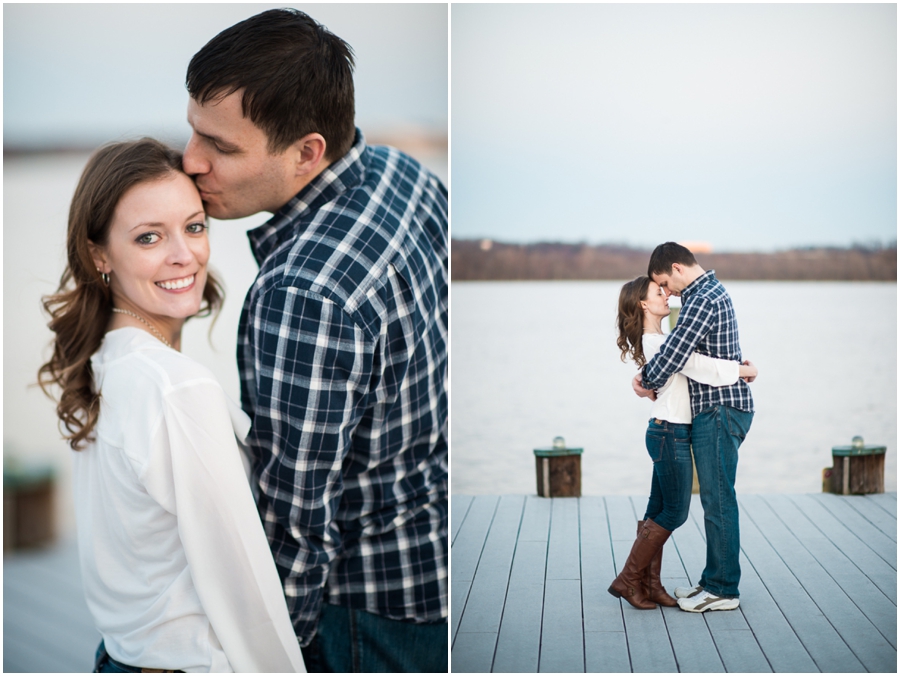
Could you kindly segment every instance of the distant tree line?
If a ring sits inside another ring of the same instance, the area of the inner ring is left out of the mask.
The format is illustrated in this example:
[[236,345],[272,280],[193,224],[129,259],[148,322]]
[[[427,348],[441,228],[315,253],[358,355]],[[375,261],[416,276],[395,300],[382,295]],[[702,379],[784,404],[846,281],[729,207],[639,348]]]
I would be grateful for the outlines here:
[[[522,245],[488,241],[453,239],[451,248],[452,281],[503,280],[610,280],[629,279],[645,273],[651,250],[632,248],[626,246],[548,243]],[[741,280],[897,281],[897,250],[895,242],[888,246],[856,246],[849,248],[801,248],[772,253],[694,253],[703,269],[714,269],[720,279]]]

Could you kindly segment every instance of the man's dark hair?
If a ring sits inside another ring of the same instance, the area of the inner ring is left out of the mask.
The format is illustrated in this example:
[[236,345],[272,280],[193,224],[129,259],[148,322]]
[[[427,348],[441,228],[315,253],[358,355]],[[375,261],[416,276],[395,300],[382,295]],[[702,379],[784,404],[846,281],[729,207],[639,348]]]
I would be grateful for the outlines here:
[[648,266],[648,276],[652,278],[654,274],[670,274],[672,270],[672,265],[676,263],[687,266],[692,266],[697,264],[696,259],[689,249],[675,242],[667,242],[657,246],[652,253],[650,259]]
[[242,113],[267,134],[269,153],[279,153],[307,134],[320,133],[326,141],[326,157],[332,162],[350,151],[355,137],[353,69],[353,52],[349,45],[304,13],[294,9],[275,9],[260,13],[221,32],[196,53],[188,66],[186,86],[191,97],[201,104],[243,90]]

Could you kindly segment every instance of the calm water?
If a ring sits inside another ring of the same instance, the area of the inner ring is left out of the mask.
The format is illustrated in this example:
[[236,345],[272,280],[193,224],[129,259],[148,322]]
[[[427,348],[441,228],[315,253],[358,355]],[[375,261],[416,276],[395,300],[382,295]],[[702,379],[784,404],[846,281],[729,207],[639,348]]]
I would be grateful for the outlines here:
[[[534,448],[549,447],[554,436],[563,435],[570,447],[582,447],[583,494],[647,494],[652,464],[642,443],[651,404],[633,394],[630,383],[636,367],[620,362],[613,329],[620,282],[513,282],[509,283],[454,283],[451,290],[451,450],[451,491],[464,494],[535,493]],[[740,453],[737,487],[740,492],[820,492],[822,468],[831,466],[831,447],[849,444],[852,437],[861,433],[867,443],[887,446],[885,489],[896,491],[897,409],[897,298],[896,283],[725,282],[737,311],[743,354],[758,366],[761,374],[752,386],[757,416]]]

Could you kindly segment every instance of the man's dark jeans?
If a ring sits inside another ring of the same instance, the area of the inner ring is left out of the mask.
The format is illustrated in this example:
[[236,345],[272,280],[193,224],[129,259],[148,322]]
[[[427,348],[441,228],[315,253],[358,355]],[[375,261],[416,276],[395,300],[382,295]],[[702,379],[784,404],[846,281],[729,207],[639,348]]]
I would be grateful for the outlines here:
[[692,438],[693,455],[698,477],[701,502],[703,507],[707,546],[706,565],[698,584],[716,596],[739,597],[740,558],[739,514],[734,485],[738,460],[738,450],[751,426],[754,414],[726,406],[714,406],[702,411],[693,419]]
[[446,621],[429,624],[417,624],[387,619],[364,611],[323,604],[316,635],[308,646],[302,650],[307,670],[313,672],[403,672],[448,673],[448,625]]

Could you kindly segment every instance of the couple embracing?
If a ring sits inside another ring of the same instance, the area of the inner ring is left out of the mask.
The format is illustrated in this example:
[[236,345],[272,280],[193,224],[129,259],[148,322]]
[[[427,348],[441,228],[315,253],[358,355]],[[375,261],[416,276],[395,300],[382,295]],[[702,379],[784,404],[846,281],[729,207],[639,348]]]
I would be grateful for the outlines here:
[[[617,322],[620,356],[632,358],[642,371],[632,381],[636,394],[654,400],[645,442],[653,463],[651,491],[643,521],[638,521],[637,536],[629,556],[608,591],[639,609],[654,609],[658,604],[693,612],[736,609],[739,605],[740,556],[739,517],[735,483],[739,449],[753,420],[753,401],[748,384],[757,378],[757,367],[742,359],[736,319],[730,296],[712,271],[704,271],[687,248],[670,241],[657,247],[651,255],[647,274],[624,285],[620,293]],[[663,548],[671,533],[688,519],[692,482],[692,451],[699,484],[707,547],[706,566],[695,587],[677,587],[674,598],[667,593],[660,580]],[[661,331],[661,320],[669,315],[668,296],[679,295],[683,304],[676,326],[668,337]]]
[[[73,488],[81,570],[86,599],[102,638],[96,657],[95,672],[447,671],[447,319],[448,208],[446,187],[415,160],[391,148],[368,146],[354,122],[353,57],[349,46],[299,10],[270,10],[222,31],[193,57],[187,71],[189,141],[183,153],[152,139],[109,144],[92,155],[76,188],[69,215],[66,268],[57,293],[44,300],[54,337],[52,358],[40,369],[39,381],[58,398],[57,412],[73,453]],[[182,326],[190,317],[218,312],[224,292],[209,268],[208,216],[225,220],[271,211],[272,219],[247,234],[260,270],[244,301],[237,344],[242,406],[232,403],[209,369],[180,353]]]

